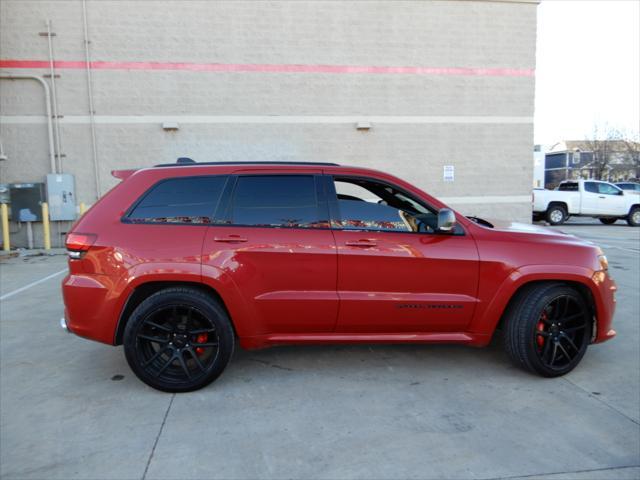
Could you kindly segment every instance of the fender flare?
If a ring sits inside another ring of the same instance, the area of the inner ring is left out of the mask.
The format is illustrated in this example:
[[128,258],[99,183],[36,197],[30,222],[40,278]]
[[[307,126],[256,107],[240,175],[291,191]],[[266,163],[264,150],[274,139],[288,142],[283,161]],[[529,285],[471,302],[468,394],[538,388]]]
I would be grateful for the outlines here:
[[585,267],[566,265],[527,265],[515,269],[506,277],[491,299],[487,302],[486,307],[477,312],[469,328],[469,332],[492,335],[503,315],[509,303],[518,290],[525,285],[533,282],[554,281],[578,283],[589,289],[594,299],[594,307],[599,313],[600,305],[600,295],[592,279],[594,270]]
[[184,264],[163,264],[162,267],[140,264],[131,268],[129,275],[122,277],[122,284],[115,289],[121,291],[120,298],[116,307],[117,324],[114,333],[114,344],[117,344],[124,330],[124,316],[130,300],[138,288],[153,283],[179,284],[183,283],[202,287],[215,292],[222,302],[229,315],[231,323],[239,336],[243,335],[246,323],[245,319],[250,318],[238,287],[233,281],[230,275],[218,267],[207,265],[201,266],[207,270],[204,277],[200,269],[186,270]]

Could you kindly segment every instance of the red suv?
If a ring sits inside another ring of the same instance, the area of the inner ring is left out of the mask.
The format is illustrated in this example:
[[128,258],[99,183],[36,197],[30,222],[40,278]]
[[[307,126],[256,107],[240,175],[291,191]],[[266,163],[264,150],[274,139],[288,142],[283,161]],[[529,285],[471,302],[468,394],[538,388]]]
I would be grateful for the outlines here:
[[246,349],[288,344],[353,343],[457,343],[485,347],[499,326],[508,354],[519,366],[547,377],[565,374],[578,365],[589,344],[606,341],[616,334],[611,328],[616,287],[607,270],[607,261],[600,248],[555,230],[521,224],[500,223],[462,216],[409,183],[379,171],[330,164],[273,162],[269,163],[180,163],[139,170],[114,171],[114,176],[122,180],[75,224],[66,241],[69,257],[69,274],[63,281],[65,312],[62,326],[77,335],[112,345],[123,344],[128,364],[142,381],[160,390],[175,392],[198,389],[218,378],[231,358],[236,340]]

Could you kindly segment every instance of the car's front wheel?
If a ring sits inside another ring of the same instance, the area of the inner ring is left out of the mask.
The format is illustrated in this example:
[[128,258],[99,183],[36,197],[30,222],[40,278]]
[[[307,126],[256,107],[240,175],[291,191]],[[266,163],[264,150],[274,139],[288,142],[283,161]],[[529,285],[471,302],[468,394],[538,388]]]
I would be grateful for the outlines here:
[[141,303],[133,312],[127,323],[124,334],[124,347],[126,358],[131,368],[140,380],[157,389],[170,392],[184,392],[196,390],[207,385],[220,376],[232,356],[234,345],[234,338],[232,326],[224,309],[208,294],[197,289],[181,287],[175,287],[162,290],[152,295]]
[[552,283],[543,283],[530,286],[519,292],[507,310],[505,318],[504,342],[507,353],[516,364],[525,369],[547,377],[553,377],[563,375],[575,368],[584,355],[591,338],[591,324],[589,310],[582,296],[574,289],[564,284]]

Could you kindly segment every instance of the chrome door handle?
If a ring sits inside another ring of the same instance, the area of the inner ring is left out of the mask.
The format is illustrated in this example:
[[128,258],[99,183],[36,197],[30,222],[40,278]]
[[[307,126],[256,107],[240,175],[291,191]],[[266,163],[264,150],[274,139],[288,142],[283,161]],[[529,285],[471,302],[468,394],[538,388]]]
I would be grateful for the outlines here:
[[604,196],[599,196],[600,199],[606,199],[606,197]]
[[227,237],[214,237],[214,241],[216,242],[229,243],[241,243],[246,242],[249,240],[246,238],[244,238],[237,235],[230,235]]
[[366,240],[361,240],[357,241],[349,241],[345,242],[345,245],[349,246],[365,248],[378,246],[376,245],[378,244],[374,241]]

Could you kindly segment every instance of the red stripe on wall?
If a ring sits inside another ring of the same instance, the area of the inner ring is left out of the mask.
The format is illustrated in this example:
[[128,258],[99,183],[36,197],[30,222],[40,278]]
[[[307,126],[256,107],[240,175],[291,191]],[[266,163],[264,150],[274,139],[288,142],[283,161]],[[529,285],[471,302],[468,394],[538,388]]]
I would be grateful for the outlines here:
[[[518,77],[529,77],[534,75],[534,69],[492,68],[438,67],[409,67],[375,66],[321,65],[269,64],[236,64],[202,63],[146,62],[122,62],[94,61],[90,63],[92,69],[117,70],[173,70],[219,72],[251,72],[274,73],[317,73],[340,74],[389,74],[487,76]],[[49,69],[49,62],[40,60],[18,60],[0,59],[0,68],[45,69]],[[57,61],[53,63],[57,69],[86,69],[86,61]]]

